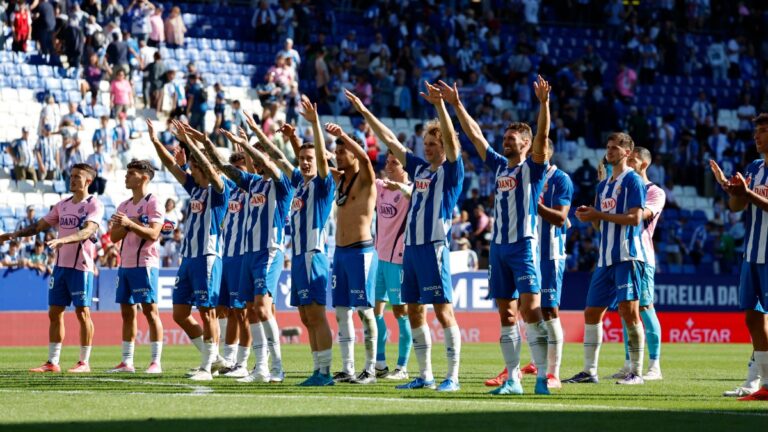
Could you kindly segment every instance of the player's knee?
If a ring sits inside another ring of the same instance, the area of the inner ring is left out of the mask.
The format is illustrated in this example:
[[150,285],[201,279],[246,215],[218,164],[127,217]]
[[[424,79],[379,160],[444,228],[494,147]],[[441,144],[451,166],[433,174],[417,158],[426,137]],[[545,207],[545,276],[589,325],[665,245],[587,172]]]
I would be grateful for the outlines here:
[[48,314],[50,322],[56,322],[63,321],[63,310],[49,310]]
[[547,321],[558,318],[559,316],[559,312],[558,308],[542,308],[542,314],[545,320]]
[[407,315],[407,309],[405,305],[395,305],[397,306],[393,306],[393,313],[395,317],[396,318],[400,318]]
[[186,323],[190,316],[190,314],[184,311],[180,311],[177,310],[173,311],[173,318],[174,322],[181,326]]
[[83,322],[90,320],[90,313],[88,309],[84,308],[77,308],[75,311],[76,316],[78,320],[78,321]]
[[749,329],[760,329],[764,328],[765,324],[765,315],[761,313],[752,311],[748,311],[745,315],[745,323]]

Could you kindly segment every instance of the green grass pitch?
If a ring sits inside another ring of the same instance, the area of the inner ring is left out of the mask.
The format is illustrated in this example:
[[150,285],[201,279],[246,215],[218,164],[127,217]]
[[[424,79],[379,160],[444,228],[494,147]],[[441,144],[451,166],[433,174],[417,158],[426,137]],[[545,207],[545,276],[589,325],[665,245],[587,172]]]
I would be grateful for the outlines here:
[[[746,427],[764,428],[768,418],[768,402],[741,402],[720,396],[724,390],[737,386],[745,377],[749,345],[663,345],[663,380],[640,386],[618,386],[607,377],[597,385],[569,385],[547,397],[533,395],[533,377],[523,378],[524,396],[507,397],[489,396],[482,382],[504,367],[497,344],[465,344],[461,350],[461,392],[443,395],[430,390],[398,391],[389,379],[370,386],[339,385],[325,388],[301,388],[294,385],[309,374],[311,359],[307,345],[283,345],[283,353],[287,379],[284,384],[240,384],[231,379],[220,377],[211,382],[195,383],[181,377],[188,367],[196,366],[199,358],[191,346],[169,346],[164,348],[163,376],[112,374],[102,372],[119,362],[120,347],[95,347],[91,361],[93,373],[77,376],[70,374],[30,374],[26,370],[45,360],[46,348],[0,348],[0,431],[174,431],[340,430],[391,431],[414,430],[514,430],[518,428],[533,430],[595,431],[610,430],[655,432],[663,430],[736,430]],[[618,344],[602,345],[600,377],[611,375],[623,363],[623,347]],[[568,377],[581,369],[583,348],[577,344],[567,344],[561,376]],[[432,350],[436,378],[445,373],[444,347],[436,344]],[[69,347],[62,352],[62,368],[69,368],[77,359],[77,347]],[[149,347],[138,346],[136,356],[137,369],[147,366]],[[363,364],[363,346],[356,346],[358,367]],[[396,358],[396,345],[388,344],[389,360]],[[412,355],[410,370],[418,369]],[[530,359],[525,347],[522,361]],[[334,367],[339,365],[336,349]]]

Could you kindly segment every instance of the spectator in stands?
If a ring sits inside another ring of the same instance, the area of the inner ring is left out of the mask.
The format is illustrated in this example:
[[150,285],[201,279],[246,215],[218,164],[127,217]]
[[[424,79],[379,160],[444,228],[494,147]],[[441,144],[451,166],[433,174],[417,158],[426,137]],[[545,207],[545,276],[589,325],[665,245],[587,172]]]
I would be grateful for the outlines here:
[[200,82],[198,74],[191,74],[189,77],[189,87],[187,95],[187,103],[186,114],[189,119],[189,123],[192,128],[203,131],[205,130],[205,115],[208,109],[208,95],[205,86]]
[[26,260],[22,257],[21,252],[20,243],[16,240],[11,240],[9,243],[9,248],[7,252],[2,256],[2,260],[0,260],[0,267],[3,267],[11,269],[15,269],[24,268]]
[[34,270],[40,275],[44,276],[51,273],[47,264],[48,258],[45,249],[45,244],[39,240],[35,240],[32,252],[29,255],[26,261],[26,268]]
[[319,108],[328,102],[328,99],[331,94],[329,87],[330,79],[330,75],[329,68],[325,60],[326,52],[325,47],[320,47],[315,60],[315,90],[316,96],[315,100]]
[[37,176],[33,166],[33,160],[32,147],[29,141],[29,129],[26,127],[22,127],[21,134],[21,138],[14,141],[11,145],[7,147],[7,151],[11,157],[13,162],[13,170],[16,181],[29,179],[37,182]]
[[581,167],[578,168],[573,174],[572,178],[574,182],[578,187],[577,198],[575,204],[582,205],[591,205],[594,201],[595,188],[598,182],[598,176],[597,171],[590,163],[589,159],[584,159]]
[[646,35],[642,38],[642,43],[639,47],[638,52],[641,58],[640,82],[643,84],[653,84],[655,81],[656,71],[658,66],[659,56],[657,48],[651,40],[650,36]]
[[657,154],[654,156],[653,163],[647,168],[647,176],[649,180],[653,183],[657,185],[662,185],[666,183],[666,174],[664,164],[661,155]]
[[164,9],[162,5],[158,4],[155,8],[153,15],[150,18],[150,26],[151,30],[147,42],[148,46],[158,48],[165,42],[165,26],[162,15]]
[[297,24],[295,18],[295,12],[293,8],[292,1],[286,0],[280,0],[280,6],[275,13],[277,21],[277,25],[276,32],[280,40],[287,38],[294,38],[294,29]]
[[129,109],[134,107],[134,93],[130,82],[126,78],[126,72],[122,69],[118,69],[115,74],[115,76],[110,85],[110,101],[112,109],[112,117],[115,118],[121,113],[127,113]]
[[358,44],[356,38],[356,31],[351,29],[347,34],[347,35],[342,41],[340,45],[340,50],[339,61],[343,62],[349,60],[352,64],[356,63],[359,49]]
[[100,60],[97,53],[91,53],[88,58],[88,63],[85,67],[83,73],[83,79],[84,83],[81,82],[81,96],[85,99],[88,92],[90,92],[93,100],[97,97],[99,91],[99,87],[105,73],[110,74],[110,70],[108,65],[104,59]]
[[461,238],[457,241],[458,251],[465,251],[467,260],[467,271],[477,271],[478,269],[479,261],[477,253],[471,247],[470,241],[466,238]]
[[109,66],[115,73],[119,70],[122,70],[126,75],[130,72],[129,53],[129,47],[126,41],[123,41],[120,33],[112,33],[111,43],[107,46],[106,53],[106,61]]
[[726,51],[725,46],[722,41],[716,40],[707,48],[707,61],[711,70],[713,80],[716,82],[725,78],[726,77],[729,65],[726,55]]
[[159,112],[160,108],[159,104],[161,97],[162,88],[164,83],[165,64],[159,51],[155,51],[152,57],[152,61],[145,68],[145,81],[146,83],[144,87],[145,96],[149,99],[145,101],[145,105],[154,108]]
[[298,70],[301,65],[301,58],[298,52],[294,47],[294,43],[293,39],[289,37],[285,39],[284,45],[282,50],[278,52],[277,57],[286,57],[291,58],[293,63],[293,67]]
[[698,95],[698,99],[692,105],[691,110],[695,125],[696,139],[700,141],[704,139],[712,128],[714,121],[714,114],[712,105],[707,98],[706,92],[700,91]]
[[95,169],[97,174],[88,188],[88,193],[93,194],[103,195],[108,180],[104,177],[106,172],[110,171],[110,165],[109,158],[104,154],[102,145],[97,141],[94,147],[94,152],[86,158],[86,163]]
[[751,139],[752,129],[752,121],[756,114],[756,108],[751,102],[751,95],[748,93],[744,93],[741,98],[741,104],[737,110],[737,115],[739,120],[738,133],[739,138],[746,140]]
[[100,238],[99,263],[98,263],[100,267],[115,268],[120,265],[120,242],[114,244],[111,239],[111,231],[114,225],[113,221],[110,219],[107,224],[107,230],[102,234]]
[[257,9],[251,19],[251,25],[254,30],[254,37],[256,42],[270,42],[273,40],[277,24],[277,18],[275,12],[269,7],[269,3],[265,0],[261,0]]
[[278,97],[282,95],[282,90],[276,83],[276,72],[273,70],[267,72],[263,83],[256,88],[256,92],[263,107],[264,106],[278,102]]
[[151,31],[150,17],[154,14],[155,6],[147,0],[132,0],[132,1],[128,8],[127,13],[129,19],[131,23],[131,32],[137,39],[146,40]]
[[180,8],[177,6],[173,6],[168,17],[165,19],[165,36],[167,49],[175,49],[184,47],[184,42],[187,29],[183,21]]
[[381,32],[378,32],[375,34],[374,41],[369,45],[368,50],[369,59],[371,61],[377,57],[385,54],[387,58],[391,57],[391,52],[388,45],[385,43]]
[[182,232],[181,228],[176,228],[173,232],[172,238],[164,243],[161,253],[164,267],[179,267],[181,259],[180,252],[181,252]]
[[10,17],[10,22],[13,34],[12,49],[15,52],[27,52],[27,43],[30,38],[31,34],[32,20],[28,5],[25,3],[20,3]]
[[165,116],[172,117],[178,117],[187,111],[186,110],[187,100],[184,86],[180,85],[175,81],[176,71],[172,69],[165,71],[165,83],[162,90],[159,105],[161,109],[160,110]]
[[62,162],[59,156],[59,153],[51,137],[51,130],[49,126],[45,126],[38,137],[38,141],[35,147],[34,153],[37,161],[39,172],[39,178],[42,180],[53,180],[58,178],[58,171]]
[[632,102],[636,93],[634,93],[637,80],[637,75],[635,71],[623,63],[620,62],[618,72],[615,79],[615,86],[619,96],[625,102]]
[[[130,149],[130,141],[134,131],[128,123],[126,113],[121,113],[118,117],[118,123],[113,129],[114,150],[116,151],[116,155],[122,159],[125,165],[127,165],[128,161],[126,152]],[[107,153],[105,154],[109,155],[111,154]]]
[[[18,221],[15,228],[17,231],[28,228],[30,226],[35,226],[39,219],[36,215],[36,211],[34,205],[28,205],[26,208],[26,212],[25,216]],[[29,237],[33,242],[36,238],[38,241],[43,239],[45,234],[43,231],[36,236]]]
[[291,89],[284,99],[286,116],[286,123],[292,124],[296,124],[298,120],[298,113],[300,105],[301,99],[301,94],[299,90],[299,86],[298,82],[292,82]]
[[108,0],[108,4],[104,7],[103,14],[102,13],[104,23],[113,23],[119,27],[121,23],[121,18],[124,13],[124,7],[116,0]]
[[59,108],[53,95],[49,95],[45,97],[45,103],[41,110],[38,128],[38,134],[41,134],[43,129],[47,126],[51,131],[55,130],[60,123],[60,115]]
[[32,34],[39,43],[40,47],[40,52],[43,56],[46,62],[50,62],[51,56],[55,54],[54,50],[53,39],[56,22],[56,15],[54,5],[50,0],[40,0],[37,4],[36,8],[32,10],[34,18],[32,24]]

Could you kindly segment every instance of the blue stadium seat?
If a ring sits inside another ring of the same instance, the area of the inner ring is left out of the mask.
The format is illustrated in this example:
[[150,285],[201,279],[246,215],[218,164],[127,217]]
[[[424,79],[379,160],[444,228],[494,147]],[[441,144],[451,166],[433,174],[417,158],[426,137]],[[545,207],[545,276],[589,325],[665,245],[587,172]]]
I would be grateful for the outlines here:
[[63,90],[68,91],[76,90],[79,88],[78,83],[75,79],[63,79],[62,81],[61,79],[62,88]]
[[67,94],[67,101],[69,102],[80,103],[82,100],[82,96],[80,92],[76,90],[74,91],[69,91]]
[[44,88],[47,90],[57,90],[61,89],[61,80],[57,78],[46,78],[44,81]]

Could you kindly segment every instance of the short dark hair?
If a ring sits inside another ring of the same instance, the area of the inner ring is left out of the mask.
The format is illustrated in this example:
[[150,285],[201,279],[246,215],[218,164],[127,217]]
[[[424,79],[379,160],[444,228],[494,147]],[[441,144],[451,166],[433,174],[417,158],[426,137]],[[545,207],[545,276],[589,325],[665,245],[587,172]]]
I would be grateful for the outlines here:
[[761,126],[768,125],[768,113],[762,113],[753,119],[754,124],[757,126]]
[[520,133],[524,139],[528,139],[530,142],[533,138],[531,127],[527,124],[522,122],[512,122],[506,127],[505,131],[511,131],[515,133]]
[[133,159],[127,165],[127,169],[133,169],[147,175],[151,181],[153,179],[155,171],[151,164],[149,160],[141,160]]
[[633,151],[637,153],[641,157],[642,161],[650,165],[652,161],[652,157],[651,153],[647,148],[639,146],[635,146]]
[[299,151],[300,152],[307,149],[310,149],[314,150],[314,145],[313,143],[305,142],[300,146]]
[[609,135],[606,142],[614,141],[619,146],[630,150],[634,150],[634,142],[631,137],[627,134],[623,132],[614,132]]
[[95,179],[97,175],[97,171],[90,165],[85,163],[77,163],[72,166],[72,170],[76,169],[81,170],[87,172],[91,179]]
[[234,152],[230,155],[229,160],[228,160],[230,164],[235,164],[240,162],[244,162],[246,157],[244,152]]

